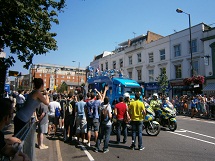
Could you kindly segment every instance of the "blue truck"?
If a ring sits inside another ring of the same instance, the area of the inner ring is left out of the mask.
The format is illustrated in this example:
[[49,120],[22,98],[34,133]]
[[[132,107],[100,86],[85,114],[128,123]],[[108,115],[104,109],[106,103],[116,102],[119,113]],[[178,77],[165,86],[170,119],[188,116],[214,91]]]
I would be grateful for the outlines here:
[[109,89],[106,94],[106,96],[108,96],[110,100],[110,105],[116,99],[117,99],[125,93],[129,93],[130,94],[130,98],[132,99],[135,97],[135,93],[137,92],[143,93],[143,89],[136,81],[126,77],[120,76],[114,77],[116,76],[101,76],[103,75],[99,76],[89,77],[87,82],[88,86],[88,91],[90,91],[95,92],[95,88],[96,89],[101,92],[101,91],[103,92],[106,85],[108,85]]

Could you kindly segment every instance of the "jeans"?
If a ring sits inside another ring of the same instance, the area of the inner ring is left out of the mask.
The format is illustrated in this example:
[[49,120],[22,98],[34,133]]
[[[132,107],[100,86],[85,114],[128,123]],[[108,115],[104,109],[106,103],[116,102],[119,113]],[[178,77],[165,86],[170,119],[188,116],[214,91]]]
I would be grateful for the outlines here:
[[96,144],[96,149],[99,150],[100,148],[99,149],[101,142],[101,140],[104,139],[104,145],[103,150],[107,150],[108,149],[109,139],[110,141],[110,136],[112,128],[112,125],[101,124],[100,127],[100,128],[97,141]]
[[122,132],[124,137],[123,140],[123,142],[126,142],[127,140],[127,126],[125,122],[123,121],[125,120],[117,120],[117,126],[116,124],[117,133],[116,138],[117,142],[120,142],[121,129],[122,127]]
[[138,147],[141,148],[143,147],[142,139],[143,121],[131,121],[132,131],[132,146],[135,147],[136,141],[136,135],[138,135]]

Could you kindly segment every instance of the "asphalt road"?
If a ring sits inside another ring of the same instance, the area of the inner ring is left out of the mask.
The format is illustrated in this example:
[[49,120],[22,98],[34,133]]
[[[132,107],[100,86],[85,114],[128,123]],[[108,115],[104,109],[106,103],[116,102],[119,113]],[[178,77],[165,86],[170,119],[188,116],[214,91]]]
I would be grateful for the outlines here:
[[[83,161],[111,161],[143,161],[186,161],[215,161],[215,120],[208,120],[193,118],[182,116],[177,116],[178,127],[176,131],[172,132],[167,129],[162,129],[159,135],[155,137],[151,137],[147,135],[144,130],[143,141],[145,148],[143,151],[135,150],[130,150],[129,147],[131,144],[131,136],[128,137],[128,142],[125,144],[120,144],[118,145],[114,144],[116,136],[112,135],[110,139],[109,152],[105,154],[101,152],[97,153],[93,152],[93,147],[86,147],[85,145],[81,145],[74,141],[73,141],[71,145],[63,143],[63,142],[57,139],[55,140],[48,140],[50,148],[46,151],[37,151],[37,155],[40,153],[45,153],[49,159],[45,158],[44,159],[45,160],[70,161],[70,160]],[[93,140],[90,144],[94,145]],[[41,161],[42,159],[36,159]],[[41,155],[39,158],[43,157]]]

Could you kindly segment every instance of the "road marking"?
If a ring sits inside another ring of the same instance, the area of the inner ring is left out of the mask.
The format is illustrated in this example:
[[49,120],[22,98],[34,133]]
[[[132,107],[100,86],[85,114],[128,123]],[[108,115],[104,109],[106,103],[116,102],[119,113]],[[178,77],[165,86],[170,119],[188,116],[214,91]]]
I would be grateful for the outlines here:
[[173,132],[183,132],[181,133],[186,132],[187,132],[187,130],[179,129],[181,130],[176,130]]
[[199,118],[192,118],[184,116],[176,116],[179,118],[184,119],[191,120],[199,122],[201,121],[202,122],[213,124],[215,124],[215,122],[213,120],[209,121],[203,120]]
[[167,131],[170,133],[181,136],[185,137],[196,140],[210,144],[215,145],[215,143],[204,140],[192,137],[185,135],[173,132]]
[[94,161],[94,159],[91,154],[90,154],[82,143],[78,143],[80,144],[80,146],[85,153],[88,157],[90,161]]
[[60,147],[59,142],[59,140],[56,140],[56,145],[57,155],[58,161],[63,161],[62,158]]
[[[198,133],[187,130],[181,129],[179,130],[184,130],[184,131],[198,135],[210,138],[215,139],[215,137],[210,136]],[[175,130],[175,132],[176,132],[176,131]]]

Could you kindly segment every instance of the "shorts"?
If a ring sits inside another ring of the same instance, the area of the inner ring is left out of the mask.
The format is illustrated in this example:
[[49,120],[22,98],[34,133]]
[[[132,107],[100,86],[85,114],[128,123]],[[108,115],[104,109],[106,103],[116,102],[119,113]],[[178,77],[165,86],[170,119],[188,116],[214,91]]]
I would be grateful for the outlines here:
[[99,129],[99,119],[92,118],[88,118],[87,121],[87,131],[93,131],[91,130],[98,131]]
[[43,133],[44,134],[48,132],[48,123],[44,124],[38,124],[38,133]]
[[56,116],[49,115],[48,117],[49,121],[49,125],[55,124],[56,125],[60,124],[59,123],[59,117],[54,117]]
[[66,111],[62,110],[60,112],[60,117],[61,119],[65,119],[65,112]]
[[77,117],[76,120],[76,133],[80,134],[81,133],[87,133],[87,123],[86,119],[80,118]]

